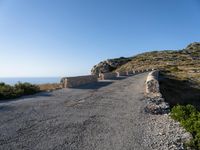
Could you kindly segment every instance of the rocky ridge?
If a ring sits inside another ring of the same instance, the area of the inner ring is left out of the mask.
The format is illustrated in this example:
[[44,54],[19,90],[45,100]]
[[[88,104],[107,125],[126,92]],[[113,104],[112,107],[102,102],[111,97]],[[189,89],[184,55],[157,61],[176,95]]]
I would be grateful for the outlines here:
[[200,42],[194,42],[190,44],[185,48],[188,50],[200,50]]

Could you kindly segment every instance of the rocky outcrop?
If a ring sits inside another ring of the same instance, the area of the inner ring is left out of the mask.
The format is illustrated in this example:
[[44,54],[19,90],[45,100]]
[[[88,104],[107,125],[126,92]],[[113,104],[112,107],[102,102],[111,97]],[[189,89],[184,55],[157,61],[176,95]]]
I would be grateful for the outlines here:
[[121,66],[125,64],[130,61],[131,61],[131,58],[120,57],[120,58],[113,59],[109,59],[105,61],[103,61],[93,67],[91,71],[91,74],[96,75],[98,75],[100,73],[106,73],[111,72]]
[[200,42],[195,42],[190,44],[185,48],[188,50],[200,50]]

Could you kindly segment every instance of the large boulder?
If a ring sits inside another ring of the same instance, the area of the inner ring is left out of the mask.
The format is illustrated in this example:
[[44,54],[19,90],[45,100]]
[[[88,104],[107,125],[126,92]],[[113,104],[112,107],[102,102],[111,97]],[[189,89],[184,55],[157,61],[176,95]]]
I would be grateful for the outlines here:
[[119,57],[121,58],[110,59],[103,61],[93,67],[91,71],[91,74],[96,75],[98,75],[100,73],[106,73],[111,72],[116,69],[120,66],[125,64],[130,61],[131,61],[131,58]]

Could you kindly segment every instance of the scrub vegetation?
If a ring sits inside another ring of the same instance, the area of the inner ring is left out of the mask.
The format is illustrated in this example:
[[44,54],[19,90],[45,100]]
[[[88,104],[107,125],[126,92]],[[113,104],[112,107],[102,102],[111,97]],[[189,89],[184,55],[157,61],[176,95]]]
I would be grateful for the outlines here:
[[28,83],[19,83],[21,82],[18,83],[13,86],[3,83],[0,83],[0,100],[11,99],[17,98],[22,96],[35,94],[36,93],[40,92],[40,88],[36,85],[35,85]]
[[189,143],[185,143],[186,145],[194,149],[200,149],[200,113],[193,105],[189,105],[189,104],[185,106],[178,105],[173,107],[171,113],[171,117],[176,120],[180,122],[183,127],[192,134],[193,138]]

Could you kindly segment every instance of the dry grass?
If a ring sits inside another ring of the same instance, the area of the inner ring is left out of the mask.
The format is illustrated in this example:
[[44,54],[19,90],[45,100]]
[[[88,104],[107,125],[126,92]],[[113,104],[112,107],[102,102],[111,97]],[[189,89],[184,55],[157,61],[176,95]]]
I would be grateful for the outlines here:
[[54,83],[50,84],[42,84],[38,85],[41,91],[51,91],[59,89],[63,88],[61,87],[63,86],[59,83]]
[[[117,69],[117,71],[134,70],[138,70],[151,68],[155,68],[161,70],[167,75],[172,76],[178,79],[183,80],[190,80],[199,84],[200,84],[200,50],[193,51],[189,53],[184,50],[180,51],[157,51],[144,53],[133,57],[132,61],[129,62],[122,66]],[[195,54],[195,57],[193,57],[193,54]]]

